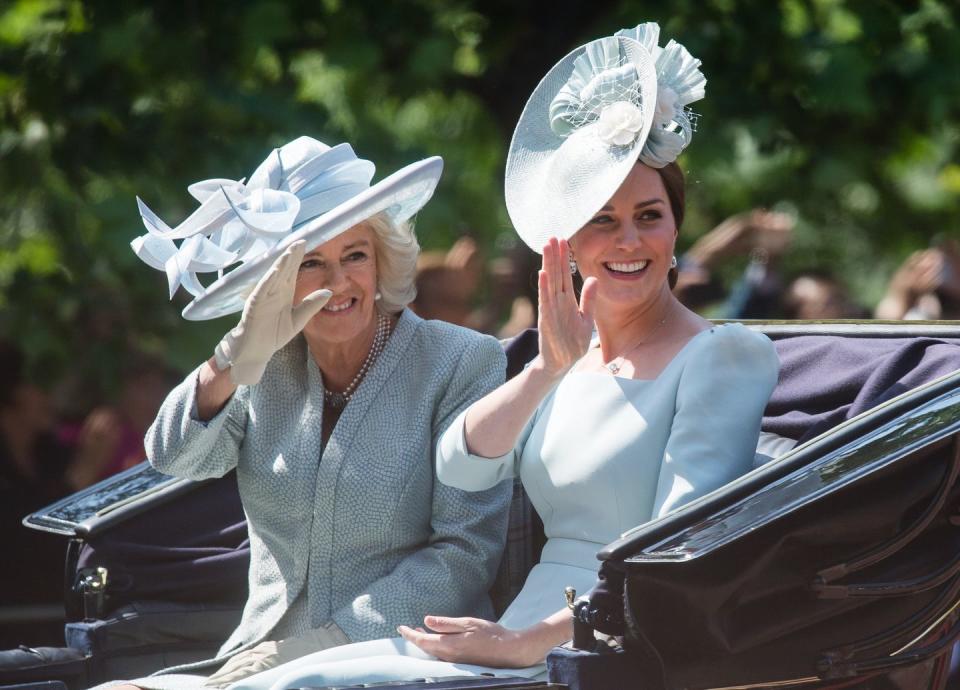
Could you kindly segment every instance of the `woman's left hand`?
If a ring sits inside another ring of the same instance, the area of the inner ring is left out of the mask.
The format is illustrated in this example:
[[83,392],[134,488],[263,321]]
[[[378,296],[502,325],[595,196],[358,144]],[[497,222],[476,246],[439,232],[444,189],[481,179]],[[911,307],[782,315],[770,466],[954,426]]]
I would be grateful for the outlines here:
[[496,623],[477,618],[461,617],[425,616],[424,624],[435,632],[428,632],[422,628],[415,629],[400,625],[397,629],[401,636],[424,651],[444,661],[504,668],[521,668],[543,662],[543,655],[528,649],[521,631],[507,629]]

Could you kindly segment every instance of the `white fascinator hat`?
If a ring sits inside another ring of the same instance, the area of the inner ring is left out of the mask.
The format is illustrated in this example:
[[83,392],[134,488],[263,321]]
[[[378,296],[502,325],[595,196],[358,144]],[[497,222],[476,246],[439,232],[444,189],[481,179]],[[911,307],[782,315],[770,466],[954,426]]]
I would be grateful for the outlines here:
[[[436,156],[413,163],[370,186],[376,168],[372,162],[358,158],[348,143],[331,147],[311,137],[300,137],[271,152],[247,180],[211,179],[192,184],[187,189],[201,205],[184,221],[172,229],[137,198],[140,214],[148,232],[130,242],[135,254],[151,267],[166,272],[171,299],[181,285],[194,297],[181,313],[187,320],[207,320],[242,311],[247,295],[289,244],[305,239],[307,252],[382,211],[397,224],[407,220],[419,211],[431,197],[442,173],[442,159]],[[197,273],[215,273],[207,285],[202,284]]]
[[700,62],[675,40],[660,48],[658,24],[651,22],[587,43],[568,54],[549,70],[530,96],[514,132],[506,162],[505,191],[507,209],[518,234],[537,253],[551,236],[569,239],[613,196],[637,160],[658,169],[675,160],[689,143],[694,130],[694,117],[686,106],[704,97],[706,79],[699,69]]

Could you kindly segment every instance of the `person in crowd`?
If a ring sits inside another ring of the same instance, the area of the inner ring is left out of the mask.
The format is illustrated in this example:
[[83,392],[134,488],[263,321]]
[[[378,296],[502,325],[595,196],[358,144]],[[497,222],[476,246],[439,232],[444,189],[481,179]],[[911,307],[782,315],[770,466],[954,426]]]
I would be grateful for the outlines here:
[[[398,628],[401,636],[318,652],[234,684],[232,690],[275,690],[426,677],[489,674],[543,676],[547,650],[572,636],[571,613],[560,605],[566,585],[585,593],[596,581],[596,551],[633,527],[662,516],[747,472],[752,467],[762,412],[777,379],[778,361],[771,341],[737,323],[715,327],[682,305],[670,290],[676,275],[675,244],[684,213],[684,177],[675,160],[693,134],[686,105],[702,97],[705,81],[697,61],[678,43],[658,47],[659,27],[650,23],[581,46],[555,66],[534,91],[517,125],[508,157],[505,188],[508,210],[521,239],[544,254],[538,281],[540,354],[522,372],[459,414],[440,439],[437,471],[442,482],[467,490],[486,490],[518,474],[544,522],[548,540],[525,585],[497,624],[477,617],[431,615]],[[579,302],[573,288],[572,269],[585,280]]]
[[[484,265],[478,245],[472,237],[465,235],[459,238],[447,252],[435,251],[421,253],[417,268],[417,297],[409,307],[422,318],[443,320],[506,339],[536,325],[535,295],[529,295],[525,285],[531,273],[528,264],[530,255],[535,256],[526,246],[517,247]],[[483,282],[487,282],[487,299],[477,307],[476,302]]]
[[798,273],[787,286],[781,298],[781,313],[783,318],[803,320],[859,319],[869,318],[868,312],[853,301],[844,285],[829,272],[812,270]]
[[42,388],[29,380],[26,374],[24,356],[20,349],[10,341],[0,341],[0,447],[0,487],[7,498],[3,503],[8,508],[12,500],[18,505],[17,521],[30,511],[63,496],[69,490],[64,476],[70,463],[70,451],[58,442],[55,432],[55,417],[49,397]]
[[525,330],[536,326],[537,309],[536,304],[536,278],[539,266],[539,256],[520,241],[512,241],[506,246],[501,255],[492,260],[489,265],[489,290],[490,298],[487,304],[476,313],[478,322],[485,325],[486,330],[503,339],[515,337]]
[[28,529],[21,524],[24,517],[69,493],[70,489],[66,476],[72,461],[70,449],[59,442],[55,430],[55,417],[49,397],[45,390],[30,379],[22,350],[10,340],[0,340],[0,531],[3,535],[5,554],[9,564],[30,561],[31,577],[24,577],[22,567],[7,567],[0,575],[0,605],[23,605],[27,603],[56,602],[62,598],[63,576],[63,543],[51,535]]
[[[696,241],[679,259],[679,273],[675,294],[683,304],[699,313],[712,307],[720,318],[770,318],[779,316],[781,296],[784,286],[779,270],[779,260],[791,243],[794,224],[793,218],[786,213],[757,208],[730,216]],[[728,295],[724,291],[717,274],[723,263],[740,257],[748,257],[749,261],[742,275]]]
[[[861,318],[867,317],[866,311],[851,299],[846,288],[838,278],[822,270],[801,271],[788,280],[781,270],[781,260],[791,243],[795,221],[789,214],[759,208],[730,216],[695,242],[679,261],[679,274],[675,295],[688,307],[698,312],[709,309],[716,317],[726,319],[774,319],[778,318],[811,320]],[[718,270],[724,262],[739,257],[748,257],[747,266],[727,294],[717,278]]]
[[937,239],[930,248],[912,253],[896,271],[890,281],[885,294],[875,309],[875,317],[881,319],[915,319],[928,320],[960,318],[960,243],[956,240],[943,240]]
[[426,319],[437,319],[478,330],[473,316],[474,304],[484,273],[483,259],[476,241],[467,234],[459,238],[448,251],[423,252],[417,261],[416,296],[410,307],[419,317]]
[[[511,486],[503,485],[475,494],[435,482],[434,452],[441,433],[462,410],[504,380],[505,358],[497,340],[439,321],[423,321],[405,307],[414,297],[414,272],[419,248],[409,220],[431,197],[443,166],[439,157],[416,162],[371,186],[374,164],[358,158],[348,143],[332,147],[303,136],[272,152],[246,183],[212,179],[189,187],[202,206],[178,227],[170,228],[140,201],[140,211],[149,233],[133,241],[133,248],[148,265],[166,269],[171,293],[181,284],[195,296],[183,311],[186,319],[214,318],[242,310],[239,322],[218,344],[214,353],[169,394],[146,437],[148,460],[163,473],[194,479],[218,477],[234,469],[248,522],[251,553],[249,595],[238,627],[221,648],[216,659],[130,682],[139,687],[164,688],[216,686],[312,650],[391,635],[397,626],[438,608],[450,615],[491,615],[488,595],[503,545]],[[214,283],[202,288],[196,271],[225,271]]]
[[175,382],[169,368],[161,361],[142,355],[133,355],[133,360],[124,370],[116,402],[99,405],[85,415],[80,422],[61,425],[58,436],[73,449],[74,460],[67,472],[68,482],[75,491],[143,462],[146,457],[144,437],[161,404]]

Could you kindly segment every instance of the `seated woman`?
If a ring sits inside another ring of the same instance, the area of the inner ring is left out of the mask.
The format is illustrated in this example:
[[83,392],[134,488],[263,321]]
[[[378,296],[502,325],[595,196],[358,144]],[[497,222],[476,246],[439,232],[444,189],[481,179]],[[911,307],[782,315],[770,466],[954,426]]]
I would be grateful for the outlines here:
[[[148,234],[133,242],[134,251],[150,265],[166,269],[172,293],[181,283],[196,296],[183,313],[189,319],[215,318],[242,309],[241,321],[219,343],[214,354],[169,394],[146,438],[150,462],[162,472],[194,480],[220,476],[234,469],[248,523],[251,553],[248,597],[240,623],[214,660],[133,682],[140,687],[199,687],[226,657],[269,639],[244,655],[240,664],[249,673],[312,650],[391,635],[398,624],[418,619],[438,606],[450,615],[491,615],[488,593],[503,546],[511,487],[505,484],[480,493],[467,492],[435,482],[434,454],[440,434],[462,410],[504,381],[505,358],[496,339],[444,323],[419,319],[409,309],[419,246],[407,220],[430,198],[443,165],[438,157],[415,163],[370,187],[374,164],[357,158],[348,144],[331,147],[304,136],[271,153],[246,184],[216,179],[190,187],[203,206],[173,230],[140,203]],[[237,261],[241,264],[203,289],[193,271],[217,271]],[[203,676],[170,672],[195,670]]]
[[[585,592],[596,580],[596,551],[629,529],[665,514],[751,470],[763,408],[777,380],[778,363],[771,341],[737,323],[715,327],[683,306],[670,291],[676,276],[675,243],[684,212],[683,176],[674,159],[690,139],[691,129],[685,106],[702,95],[704,79],[684,47],[672,42],[660,50],[656,24],[647,24],[583,46],[557,64],[534,91],[514,134],[507,166],[506,201],[519,235],[532,247],[543,247],[543,268],[539,277],[540,353],[523,372],[461,413],[442,437],[438,450],[438,475],[442,482],[468,490],[484,490],[518,474],[545,525],[548,542],[519,595],[497,624],[473,617],[426,616],[423,627],[400,626],[401,639],[373,641],[320,652],[234,684],[233,689],[265,690],[483,673],[542,677],[546,652],[572,636],[571,612],[562,606],[564,586]],[[586,279],[578,304],[568,262]]]

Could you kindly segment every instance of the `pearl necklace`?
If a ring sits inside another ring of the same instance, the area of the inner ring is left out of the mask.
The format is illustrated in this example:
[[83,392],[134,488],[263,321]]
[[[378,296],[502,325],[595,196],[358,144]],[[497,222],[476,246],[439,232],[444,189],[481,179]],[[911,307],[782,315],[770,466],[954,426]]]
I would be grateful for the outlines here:
[[324,399],[326,404],[335,409],[342,409],[350,400],[357,387],[374,362],[382,352],[389,336],[390,328],[390,321],[388,317],[382,314],[378,314],[377,328],[370,348],[357,374],[342,392],[331,391],[324,387]]
[[[634,344],[627,350],[603,365],[610,373],[614,375],[618,374],[627,355],[643,344],[650,341],[654,335],[667,320],[667,316],[664,316],[648,334],[645,334],[644,338]],[[600,347],[598,342],[597,347]]]

